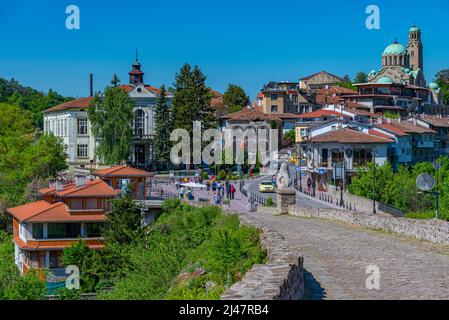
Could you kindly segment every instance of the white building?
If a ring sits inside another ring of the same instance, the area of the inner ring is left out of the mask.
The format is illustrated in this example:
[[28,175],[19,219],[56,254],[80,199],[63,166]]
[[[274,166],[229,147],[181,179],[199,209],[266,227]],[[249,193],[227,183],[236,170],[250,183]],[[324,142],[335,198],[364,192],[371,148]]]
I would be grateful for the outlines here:
[[68,161],[70,165],[81,164],[87,164],[95,158],[95,139],[91,131],[91,126],[88,119],[87,110],[92,97],[88,97],[75,100],[53,107],[44,111],[44,131],[49,134],[51,133],[56,136],[62,138],[63,142],[66,147],[66,151],[68,155]]

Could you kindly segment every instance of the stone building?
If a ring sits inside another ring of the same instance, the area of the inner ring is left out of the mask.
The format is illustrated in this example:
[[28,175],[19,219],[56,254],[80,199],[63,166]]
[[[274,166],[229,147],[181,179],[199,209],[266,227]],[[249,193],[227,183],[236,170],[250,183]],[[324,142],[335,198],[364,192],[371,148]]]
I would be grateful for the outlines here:
[[409,31],[409,38],[407,47],[396,41],[385,48],[382,54],[382,68],[378,70],[372,70],[369,74],[368,78],[369,82],[380,83],[390,82],[408,85],[413,85],[421,87],[426,87],[426,81],[424,77],[423,52],[423,44],[421,40],[421,31],[418,27],[414,26]]
[[339,83],[344,81],[344,79],[340,77],[325,71],[321,71],[321,72],[299,79],[299,85],[300,89],[303,89],[309,91],[315,91],[319,89],[324,89],[328,87],[333,86]]

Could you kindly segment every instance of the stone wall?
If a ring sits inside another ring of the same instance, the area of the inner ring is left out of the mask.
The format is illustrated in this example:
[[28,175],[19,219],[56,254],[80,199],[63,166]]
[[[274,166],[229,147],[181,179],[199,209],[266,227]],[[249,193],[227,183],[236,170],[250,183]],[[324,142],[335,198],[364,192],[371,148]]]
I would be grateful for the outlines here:
[[247,273],[240,282],[234,284],[221,296],[221,300],[302,300],[304,296],[304,280],[303,257],[289,247],[282,235],[261,224],[247,216],[240,216],[241,223],[247,225],[252,225],[261,230],[261,242],[263,247],[267,250],[268,258],[268,263],[263,265],[254,265]]
[[363,213],[346,211],[335,209],[326,209],[298,206],[292,206],[289,211],[290,215],[302,217],[321,218],[342,221],[357,226],[365,227],[415,237],[415,238],[443,244],[449,244],[449,222],[440,220],[437,221],[433,219],[429,220],[412,219],[400,218],[396,218],[390,215],[380,213],[375,215]]

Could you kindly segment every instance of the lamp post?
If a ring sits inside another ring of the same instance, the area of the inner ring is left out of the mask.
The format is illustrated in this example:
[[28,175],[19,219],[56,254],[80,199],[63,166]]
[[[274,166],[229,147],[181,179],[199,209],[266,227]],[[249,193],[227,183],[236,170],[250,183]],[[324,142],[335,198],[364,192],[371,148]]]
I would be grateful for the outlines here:
[[374,146],[372,150],[373,160],[373,184],[372,188],[373,204],[373,214],[376,214],[376,193],[375,189],[376,179],[376,150]]
[[436,206],[435,204],[436,210],[436,218],[434,219],[438,220],[439,212],[439,171],[441,167],[441,162],[439,161],[435,161],[434,168],[435,166],[436,174],[436,189],[435,193],[436,199]]

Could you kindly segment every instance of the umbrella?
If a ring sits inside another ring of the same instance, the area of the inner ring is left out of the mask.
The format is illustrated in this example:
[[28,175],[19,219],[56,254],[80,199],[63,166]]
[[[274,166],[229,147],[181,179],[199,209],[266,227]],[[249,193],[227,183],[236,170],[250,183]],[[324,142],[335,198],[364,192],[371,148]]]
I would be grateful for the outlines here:
[[181,184],[181,186],[193,188],[207,188],[207,186],[203,184],[191,182],[187,183]]

